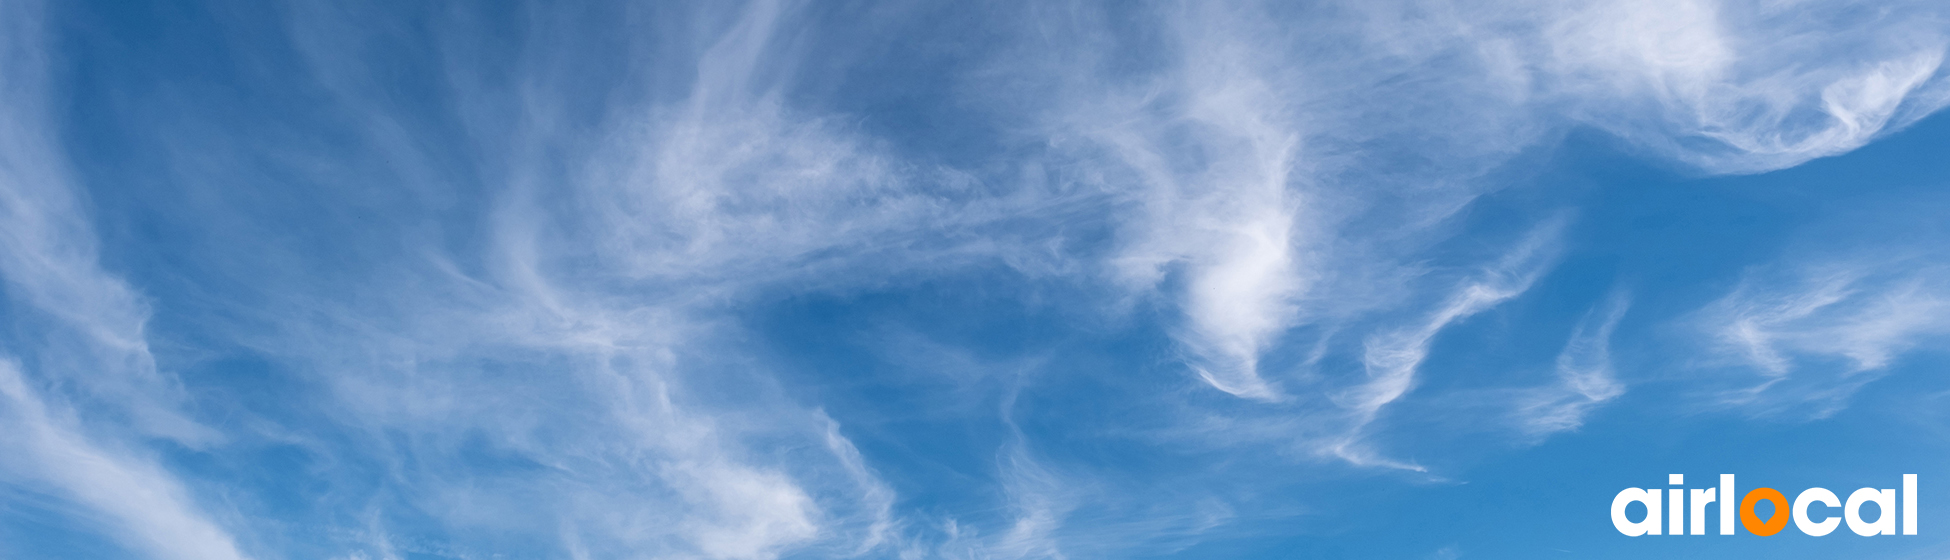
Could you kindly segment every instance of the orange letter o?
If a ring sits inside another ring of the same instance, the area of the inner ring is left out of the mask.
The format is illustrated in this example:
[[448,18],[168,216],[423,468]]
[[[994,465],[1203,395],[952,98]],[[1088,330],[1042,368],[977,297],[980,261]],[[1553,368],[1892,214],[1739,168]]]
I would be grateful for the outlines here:
[[[1786,525],[1789,518],[1789,504],[1783,494],[1776,489],[1762,487],[1747,493],[1741,502],[1739,510],[1741,524],[1751,533],[1761,536],[1771,536],[1781,531]],[[1775,506],[1774,511],[1767,522],[1761,522],[1756,515],[1754,507],[1759,500],[1771,500]]]

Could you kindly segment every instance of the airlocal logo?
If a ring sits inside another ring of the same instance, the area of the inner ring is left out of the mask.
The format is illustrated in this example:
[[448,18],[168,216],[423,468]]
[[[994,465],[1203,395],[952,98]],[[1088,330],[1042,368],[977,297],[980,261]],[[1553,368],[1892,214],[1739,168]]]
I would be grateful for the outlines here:
[[[1627,488],[1616,495],[1611,506],[1611,518],[1615,528],[1626,536],[1661,535],[1664,527],[1669,535],[1705,535],[1707,505],[1717,503],[1719,535],[1736,535],[1734,520],[1737,510],[1740,526],[1756,536],[1771,536],[1783,530],[1790,518],[1801,532],[1814,536],[1828,536],[1844,519],[1852,532],[1863,536],[1896,535],[1897,495],[1894,489],[1861,488],[1851,493],[1844,504],[1835,493],[1823,488],[1810,488],[1801,492],[1790,506],[1784,494],[1773,488],[1757,488],[1744,495],[1735,508],[1730,498],[1736,495],[1735,475],[1721,474],[1718,488],[1691,489],[1671,488],[1665,494],[1670,498],[1662,501],[1662,493],[1656,489]],[[1901,515],[1902,535],[1917,535],[1917,474],[1906,474],[1902,476]],[[1628,506],[1634,503],[1642,504],[1646,511],[1643,519],[1635,522],[1628,519]],[[1879,511],[1875,520],[1866,522],[1862,517],[1863,505],[1874,503]],[[1759,518],[1756,507],[1762,501],[1772,502],[1772,514],[1764,521]],[[1840,519],[1831,513],[1810,510],[1813,504],[1842,508]],[[1678,487],[1685,482],[1682,474],[1670,474],[1669,485]],[[1668,514],[1662,524],[1662,510]]]

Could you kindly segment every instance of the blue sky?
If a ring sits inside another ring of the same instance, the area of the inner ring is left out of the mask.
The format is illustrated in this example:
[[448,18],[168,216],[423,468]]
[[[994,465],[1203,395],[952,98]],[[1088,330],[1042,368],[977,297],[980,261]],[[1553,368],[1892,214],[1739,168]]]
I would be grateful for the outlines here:
[[[0,2],[0,551],[1,558],[406,560],[514,558],[800,559],[1950,557],[1943,461],[1950,456],[1950,194],[1950,121],[1935,115],[1950,99],[1950,9],[1933,2],[1594,1],[1104,2]],[[1894,488],[1906,472],[1921,478],[1919,536],[1624,537],[1608,519],[1612,496],[1626,487],[1662,488],[1672,472],[1700,487],[1735,472],[1744,488]]]

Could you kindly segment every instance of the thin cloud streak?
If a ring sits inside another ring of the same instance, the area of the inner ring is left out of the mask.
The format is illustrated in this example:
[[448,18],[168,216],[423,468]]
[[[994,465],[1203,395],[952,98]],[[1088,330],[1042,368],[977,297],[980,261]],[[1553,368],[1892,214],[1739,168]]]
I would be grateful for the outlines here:
[[1445,302],[1418,326],[1374,335],[1366,339],[1362,360],[1367,377],[1366,381],[1338,395],[1335,400],[1353,416],[1352,426],[1343,437],[1329,448],[1333,455],[1354,464],[1423,471],[1424,467],[1380,457],[1361,441],[1366,431],[1388,405],[1397,401],[1414,388],[1418,370],[1427,358],[1434,338],[1452,324],[1495,307],[1524,293],[1554,264],[1567,218],[1560,216],[1536,227],[1514,248],[1497,262],[1455,288]]
[[1,439],[11,451],[8,458],[0,461],[0,468],[12,482],[47,484],[78,504],[94,509],[114,520],[112,537],[157,558],[188,560],[240,560],[247,557],[238,550],[233,538],[222,528],[205,518],[173,475],[151,461],[111,452],[92,442],[68,421],[57,418],[61,413],[53,410],[28,386],[16,362],[0,358],[0,420],[7,428]]
[[1614,293],[1604,302],[1588,311],[1575,327],[1555,362],[1556,384],[1528,392],[1518,404],[1516,414],[1520,430],[1534,438],[1561,432],[1576,430],[1593,409],[1624,394],[1625,386],[1617,379],[1611,357],[1610,343],[1616,328],[1630,306],[1629,298],[1622,293]]

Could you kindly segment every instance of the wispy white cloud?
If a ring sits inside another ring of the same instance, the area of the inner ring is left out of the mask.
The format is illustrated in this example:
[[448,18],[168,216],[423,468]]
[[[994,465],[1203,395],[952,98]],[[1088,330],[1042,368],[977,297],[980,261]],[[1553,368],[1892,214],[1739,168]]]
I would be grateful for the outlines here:
[[1431,343],[1439,333],[1452,324],[1492,308],[1525,292],[1555,261],[1561,242],[1559,238],[1567,220],[1560,216],[1536,228],[1515,248],[1479,275],[1458,285],[1443,304],[1416,326],[1377,334],[1365,340],[1363,359],[1367,380],[1336,396],[1336,401],[1348,410],[1354,419],[1349,432],[1329,448],[1334,455],[1355,464],[1393,467],[1421,471],[1422,467],[1380,457],[1361,440],[1362,436],[1384,407],[1400,399],[1414,387],[1418,370],[1427,358]]
[[[1180,319],[1171,329],[1195,378],[1222,392],[1274,407],[1329,401],[1339,412],[1297,414],[1283,431],[1353,464],[1417,468],[1388,458],[1365,442],[1382,410],[1409,394],[1437,336],[1451,325],[1521,295],[1550,264],[1560,226],[1545,226],[1478,277],[1450,287],[1419,282],[1428,249],[1455,232],[1454,213],[1487,190],[1481,175],[1559,131],[1592,124],[1706,172],[1757,172],[1845,151],[1933,109],[1936,60],[1924,29],[1829,66],[1784,68],[1765,45],[1783,32],[1742,7],[1704,3],[1543,5],[1494,11],[1440,2],[1362,3],[1333,18],[1295,25],[1276,7],[1247,3],[1166,6],[1141,21],[1165,38],[1156,67],[1096,71],[1119,32],[1086,21],[1057,35],[1048,58],[1022,61],[1014,77],[1058,92],[1038,101],[1009,98],[996,104],[1036,113],[1051,151],[1046,167],[1074,170],[1062,179],[1097,189],[1089,200],[1116,235],[1097,268],[1128,294],[1167,299]],[[685,72],[656,73],[650,102],[612,106],[603,143],[561,157],[575,130],[542,71],[522,94],[526,134],[510,148],[509,191],[494,222],[493,271],[451,279],[497,303],[481,318],[433,312],[425,323],[493,326],[455,338],[506,340],[594,365],[621,360],[631,368],[576,366],[572,378],[605,380],[604,399],[575,393],[638,423],[638,432],[695,432],[703,443],[678,445],[654,438],[627,452],[670,461],[654,482],[693,524],[680,536],[647,531],[641,521],[611,519],[576,534],[578,551],[660,539],[687,542],[667,550],[754,558],[843,539],[860,548],[902,542],[886,487],[866,482],[864,460],[824,429],[738,430],[727,426],[821,421],[796,405],[678,404],[705,359],[676,348],[713,345],[714,307],[779,286],[812,289],[869,284],[906,272],[1049,251],[1047,240],[994,237],[984,224],[1057,215],[1066,187],[999,189],[972,174],[910,162],[839,115],[823,114],[791,102],[795,43],[781,31],[806,12],[800,3],[758,2],[693,20],[688,53],[659,42],[627,57],[689,56]],[[1517,402],[1540,429],[1560,429],[1615,395],[1603,362],[1611,321],[1582,326],[1559,362],[1564,400]],[[1301,326],[1357,341],[1359,370],[1303,380],[1297,371],[1268,371],[1263,360]],[[375,377],[340,379],[350,398],[409,413],[470,379],[410,380]],[[747,440],[776,437],[821,441],[830,454],[816,467],[751,460]],[[417,340],[402,355],[466,353],[456,340]],[[549,464],[588,450],[537,446],[522,450]],[[428,431],[423,412],[385,424]],[[623,421],[595,415],[557,421],[603,425]],[[419,395],[410,406],[386,394]]]
[[1,439],[11,451],[0,464],[11,481],[50,489],[113,520],[99,529],[145,554],[158,558],[189,560],[226,560],[246,558],[226,530],[206,518],[173,475],[149,459],[116,452],[93,442],[81,432],[72,410],[52,410],[27,382],[15,361],[0,359],[0,420],[7,426]]
[[1610,344],[1615,329],[1629,307],[1629,299],[1621,293],[1614,293],[1606,302],[1588,311],[1575,327],[1555,362],[1556,383],[1527,393],[1517,404],[1516,413],[1520,430],[1533,436],[1540,436],[1577,429],[1592,409],[1625,393],[1625,387],[1616,377],[1611,357]]
[[[738,359],[739,329],[716,316],[725,307],[782,283],[835,285],[879,279],[874,270],[932,266],[966,249],[915,250],[916,232],[993,217],[965,201],[965,177],[901,163],[845,123],[788,106],[781,90],[797,61],[787,32],[807,7],[800,2],[760,2],[702,7],[680,40],[636,44],[637,56],[668,61],[693,56],[683,70],[643,69],[647,94],[610,100],[601,143],[564,135],[571,97],[545,78],[553,69],[531,68],[512,124],[502,114],[471,115],[476,131],[523,129],[521,137],[481,139],[507,156],[481,167],[507,186],[488,225],[493,231],[484,273],[451,265],[474,257],[438,255],[433,264],[407,262],[416,277],[388,288],[404,305],[388,310],[291,294],[274,305],[326,319],[316,324],[291,323],[274,336],[240,334],[329,384],[340,421],[372,435],[361,452],[389,462],[404,453],[418,458],[388,490],[409,510],[427,511],[449,528],[506,531],[576,555],[760,559],[810,551],[838,556],[883,554],[904,542],[892,487],[882,482],[832,417],[770,387],[761,366]],[[311,57],[332,62],[367,33],[345,13],[328,12],[292,21]],[[391,122],[383,94],[339,64],[320,62],[346,109]],[[483,435],[492,451],[533,466],[519,478],[485,474],[454,451]],[[540,61],[578,53],[554,53],[562,30],[534,20]],[[404,451],[384,434],[412,434]],[[500,368],[534,373],[510,377],[491,373]],[[470,80],[460,59],[452,79]],[[427,166],[409,154],[398,166]],[[434,175],[420,168],[402,176]]]
[[1542,37],[1548,55],[1539,61],[1544,86],[1565,95],[1577,118],[1597,124],[1670,157],[1713,173],[1747,173],[1779,169],[1853,150],[1886,131],[1899,128],[1942,107],[1947,89],[1938,72],[1948,39],[1926,3],[1883,5],[1874,17],[1847,3],[1769,3],[1693,0],[1549,4]]
[[131,428],[191,445],[205,445],[218,436],[175,410],[182,393],[170,377],[158,371],[144,332],[150,309],[126,282],[100,268],[98,243],[82,202],[73,187],[53,129],[48,125],[48,53],[39,28],[45,16],[37,3],[23,2],[5,5],[7,37],[0,45],[0,67],[8,76],[0,86],[6,107],[0,110],[0,275],[4,275],[7,295],[48,323],[50,350],[37,356],[38,367],[78,387],[83,396],[117,408],[134,419]]
[[[1181,338],[1194,353],[1197,374],[1214,388],[1248,399],[1276,400],[1281,392],[1258,372],[1258,356],[1297,318],[1297,301],[1307,284],[1300,261],[1304,240],[1296,239],[1304,193],[1290,188],[1300,140],[1298,133],[1282,125],[1277,92],[1241,66],[1249,62],[1238,44],[1191,44],[1180,63],[1187,69],[1169,86],[1187,96],[1164,109],[1168,113],[1149,130],[1122,127],[1098,131],[1094,134],[1137,173],[1140,211],[1127,228],[1132,239],[1113,264],[1117,276],[1129,285],[1149,288],[1161,284],[1174,267],[1183,271],[1182,302],[1187,323]],[[1186,143],[1200,151],[1200,161],[1186,161]]]
[[1752,269],[1735,290],[1696,313],[1695,324],[1711,336],[1713,353],[1724,363],[1737,364],[1760,375],[1755,384],[1720,395],[1726,403],[1772,412],[1811,406],[1816,417],[1839,411],[1857,388],[1881,376],[1898,356],[1922,343],[1950,335],[1950,288],[1940,281],[1944,269],[1926,260],[1907,258],[1876,262],[1840,261],[1782,269]]
[[[1156,6],[1136,26],[1118,29],[1069,13],[1070,51],[1024,68],[1057,73],[1047,131],[1066,156],[1095,171],[1091,182],[1126,203],[1114,212],[1120,249],[1105,263],[1112,279],[1131,293],[1166,300],[1181,318],[1174,332],[1189,371],[1211,388],[1276,409],[1316,400],[1323,391],[1352,416],[1352,431],[1334,429],[1349,419],[1308,412],[1302,432],[1328,435],[1330,454],[1361,463],[1386,463],[1359,442],[1379,411],[1407,394],[1436,334],[1446,326],[1521,294],[1550,259],[1524,263],[1523,270],[1429,298],[1433,287],[1417,282],[1431,247],[1456,232],[1456,212],[1495,187],[1481,178],[1501,164],[1572,129],[1594,126],[1662,158],[1711,174],[1762,172],[1846,152],[1939,109],[1946,100],[1939,68],[1947,39],[1928,4],[1890,5],[1873,17],[1843,4],[1803,3],[1791,8],[1765,3],[1675,0],[1635,2],[1535,2],[1494,6],[1444,2],[1362,2],[1313,11],[1245,1]],[[1362,340],[1360,377],[1265,368],[1265,357],[1297,343],[1335,349],[1330,340],[1293,341],[1296,331]],[[1567,350],[1566,383],[1597,383],[1589,345]],[[1552,406],[1562,421],[1611,398],[1600,382],[1575,405]],[[1127,36],[1162,37],[1161,44],[1128,54]],[[1430,309],[1403,309],[1411,301],[1435,301]]]
[[[1913,17],[1826,19],[1769,4],[1693,1],[1522,3],[1504,8],[1444,1],[1351,2],[1318,11],[1256,1],[1146,5],[1110,24],[1090,2],[1044,9],[1033,40],[1009,49],[963,101],[1029,125],[1010,132],[1008,172],[937,165],[798,94],[818,4],[765,1],[614,9],[626,39],[590,44],[551,13],[522,18],[516,42],[445,12],[424,19],[438,41],[521,44],[512,68],[449,48],[436,57],[457,130],[419,130],[367,63],[375,46],[419,36],[347,5],[296,7],[286,29],[372,154],[358,181],[432,191],[472,181],[494,201],[462,249],[411,237],[356,282],[375,295],[348,297],[282,278],[220,333],[330,390],[311,397],[351,443],[320,455],[360,455],[384,466],[386,479],[366,519],[379,556],[392,556],[397,510],[433,517],[434,533],[478,531],[578,557],[768,558],[813,555],[1057,558],[1090,555],[1161,535],[1195,535],[1233,517],[1227,500],[1198,492],[1124,498],[1128,485],[1060,464],[1020,430],[998,453],[994,507],[940,516],[915,515],[825,407],[785,393],[753,354],[734,312],[768,296],[877,286],[896,279],[995,263],[1094,289],[1114,285],[1125,303],[1163,301],[1186,372],[1226,400],[1171,428],[1217,441],[1275,441],[1361,466],[1420,469],[1369,442],[1388,411],[1412,395],[1442,333],[1523,295],[1556,261],[1566,222],[1549,220],[1501,255],[1436,266],[1427,262],[1463,225],[1458,212],[1494,188],[1484,175],[1569,129],[1593,125],[1666,158],[1712,173],[1761,172],[1847,151],[1940,107],[1943,33]],[[1,114],[2,256],[11,296],[30,302],[77,335],[47,356],[84,356],[91,396],[124,407],[150,435],[208,447],[224,439],[178,414],[178,395],[144,345],[146,310],[136,290],[100,270],[82,204],[62,190],[38,123],[20,124],[47,108],[25,103]],[[1901,281],[1854,278],[1742,290],[1713,308],[1722,347],[1776,378],[1812,357],[1837,356],[1868,372],[1941,328],[1937,287],[1918,271]],[[1539,435],[1568,429],[1623,390],[1611,371],[1609,339],[1626,306],[1621,299],[1590,311],[1557,358],[1558,384],[1514,398],[1525,426]],[[183,537],[157,549],[236,554],[221,530],[199,518],[185,491],[170,491],[141,510],[116,510],[137,530]],[[47,426],[37,448],[115,459],[102,479],[168,482],[167,473],[48,415],[18,415],[23,426]],[[1071,220],[1107,230],[1106,247],[1074,248],[1046,223],[1013,231],[996,225]],[[423,144],[449,132],[478,152],[458,181]],[[16,404],[54,398],[27,388],[7,394]],[[1133,503],[1132,515],[1105,514],[1091,503]],[[621,76],[573,76],[583,62]],[[1314,350],[1301,366],[1282,358],[1297,346]],[[433,220],[408,208],[378,220]],[[249,262],[226,272],[246,276],[274,266]],[[238,177],[184,176],[182,183],[215,184]],[[494,469],[462,457],[493,454]]]
[[46,7],[36,2],[0,2],[0,269],[13,327],[38,334],[6,349],[30,359],[27,366],[11,357],[0,358],[0,434],[8,451],[0,462],[4,482],[53,493],[94,511],[108,521],[96,529],[143,554],[159,558],[244,559],[230,533],[203,513],[187,489],[152,457],[127,449],[150,437],[194,447],[212,446],[222,438],[181,411],[183,396],[174,378],[157,369],[145,332],[149,310],[136,291],[100,266],[97,241],[48,121],[49,51],[42,29]]
[[1555,259],[1557,240],[1565,221],[1558,219],[1538,228],[1500,261],[1482,271],[1481,276],[1465,282],[1456,287],[1446,301],[1417,326],[1380,334],[1366,340],[1363,363],[1370,380],[1344,397],[1345,404],[1363,418],[1370,418],[1382,408],[1398,399],[1412,387],[1416,371],[1427,356],[1430,344],[1436,335],[1451,324],[1491,308],[1525,292]]
[[851,441],[839,433],[839,425],[828,417],[825,441],[829,449],[840,462],[846,474],[862,493],[862,509],[861,516],[865,522],[863,534],[854,539],[858,546],[850,554],[855,556],[864,555],[882,547],[898,536],[896,532],[902,529],[897,522],[894,511],[896,492],[877,476]]
[[993,536],[967,531],[951,519],[946,531],[948,541],[935,547],[936,553],[944,558],[1068,559],[1060,531],[1084,488],[1074,487],[1074,482],[1045,467],[1018,440],[1000,454],[998,464],[1004,480],[1010,511],[1009,523]]
[[1059,461],[1020,428],[1013,416],[1022,413],[1016,400],[1021,385],[1012,385],[1003,397],[1001,419],[1010,435],[994,456],[1003,516],[947,517],[936,532],[913,534],[903,549],[903,558],[986,559],[1054,559],[1121,556],[1177,552],[1199,542],[1209,533],[1233,520],[1231,509],[1205,488],[1158,489],[1151,480],[1102,465],[1077,464]]

